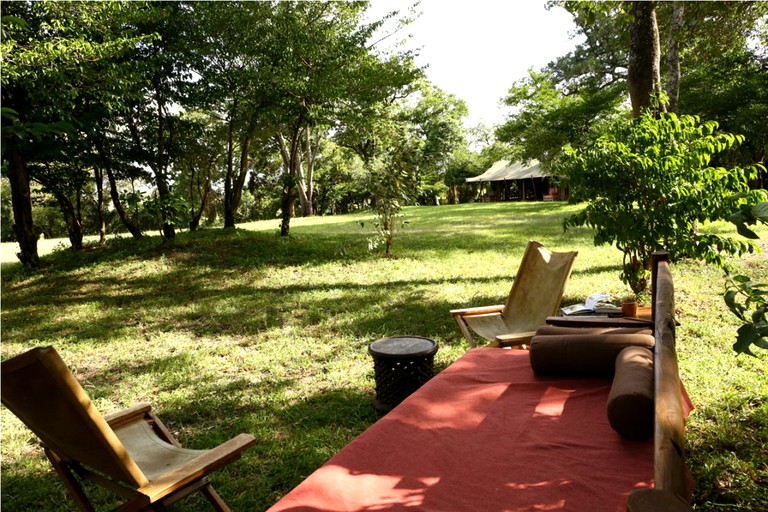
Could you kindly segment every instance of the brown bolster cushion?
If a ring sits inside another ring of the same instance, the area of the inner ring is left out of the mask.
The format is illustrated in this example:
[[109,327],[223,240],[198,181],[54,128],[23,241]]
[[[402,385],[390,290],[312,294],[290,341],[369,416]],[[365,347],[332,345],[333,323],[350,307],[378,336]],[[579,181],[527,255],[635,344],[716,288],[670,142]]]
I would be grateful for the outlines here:
[[579,334],[643,334],[652,335],[651,329],[646,327],[592,327],[588,328],[580,327],[565,327],[559,326],[545,325],[540,327],[536,331],[536,335],[556,335]]
[[608,399],[607,406],[607,414],[611,427],[624,438],[635,440],[645,440],[652,437],[654,429],[654,379],[653,354],[650,350],[640,347],[628,347],[621,351],[616,360],[615,367],[615,375]]
[[600,333],[578,334],[538,335],[531,340],[529,355],[531,367],[536,375],[564,375],[598,377],[612,377],[614,373],[616,358],[623,349],[629,346],[638,346],[653,349],[654,339],[650,333],[636,332],[621,332],[622,328]]

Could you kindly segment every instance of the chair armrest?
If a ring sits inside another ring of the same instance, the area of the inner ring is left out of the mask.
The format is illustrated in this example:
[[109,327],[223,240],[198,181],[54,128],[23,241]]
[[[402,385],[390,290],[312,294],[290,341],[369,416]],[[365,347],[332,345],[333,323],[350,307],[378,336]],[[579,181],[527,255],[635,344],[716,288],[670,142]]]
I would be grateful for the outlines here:
[[127,409],[104,416],[104,418],[113,430],[117,429],[123,426],[145,418],[146,414],[151,410],[151,404],[147,403],[139,403]]
[[138,489],[140,493],[149,497],[153,502],[216,470],[240,458],[243,451],[256,444],[256,439],[251,434],[241,434],[206,452],[180,467],[166,473]]
[[450,310],[450,313],[454,316],[470,316],[483,314],[496,313],[503,311],[505,305],[493,305],[489,306],[484,306]]

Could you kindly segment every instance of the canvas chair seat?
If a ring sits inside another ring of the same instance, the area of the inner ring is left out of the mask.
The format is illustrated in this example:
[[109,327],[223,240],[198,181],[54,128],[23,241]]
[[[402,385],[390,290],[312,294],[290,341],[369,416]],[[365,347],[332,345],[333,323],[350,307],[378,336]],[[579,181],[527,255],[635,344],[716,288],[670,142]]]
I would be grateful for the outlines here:
[[[536,329],[540,324],[527,326],[518,324],[508,319],[502,312],[476,315],[467,315],[464,319],[471,329],[481,337],[488,340],[497,341],[496,338],[501,334],[505,339],[508,343],[514,340],[519,340],[524,343],[532,338],[536,334]],[[533,330],[520,330],[530,326]]]
[[450,310],[471,347],[477,346],[472,331],[495,346],[519,346],[529,343],[535,334],[537,328],[545,324],[547,317],[555,314],[560,306],[565,287],[570,275],[577,252],[554,252],[547,249],[541,244],[535,241],[529,241],[509,294],[505,304]]
[[242,453],[257,442],[251,434],[240,434],[210,450],[184,449],[153,412],[149,404],[141,404],[104,417],[98,412],[82,387],[55,350],[51,347],[33,349],[2,362],[2,403],[24,423],[42,442],[46,455],[72,498],[83,512],[95,511],[80,481],[85,479],[109,489],[127,500],[116,511],[160,510],[194,492],[200,491],[218,511],[229,511],[228,507],[212,487],[208,474],[238,459]]
[[138,421],[114,431],[116,435],[136,464],[149,481],[155,480],[170,471],[174,471],[197,458],[206,454],[211,450],[199,450],[183,448],[173,445],[159,438],[146,421]]

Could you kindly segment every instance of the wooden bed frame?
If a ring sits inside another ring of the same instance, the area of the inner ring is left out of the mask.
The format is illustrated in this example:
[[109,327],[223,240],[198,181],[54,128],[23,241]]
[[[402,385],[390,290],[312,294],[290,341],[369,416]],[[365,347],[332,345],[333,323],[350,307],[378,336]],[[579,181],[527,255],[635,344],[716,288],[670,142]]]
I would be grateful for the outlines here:
[[684,452],[685,442],[685,415],[676,353],[674,288],[668,253],[654,253],[653,258],[652,295],[655,345],[654,356],[655,378],[654,482],[654,488],[635,491],[628,499],[627,508],[629,512],[691,510],[688,502],[692,485],[686,465]]
[[[565,377],[534,378],[525,352],[493,348],[472,349],[357,438],[271,508],[271,512],[386,510],[528,510],[536,503],[558,510],[626,510],[630,512],[688,511],[691,486],[684,456],[684,421],[690,407],[678,374],[675,344],[674,288],[668,254],[658,252],[653,259],[652,293],[654,338],[655,404],[654,441],[639,445],[612,435],[608,420],[576,413],[576,402],[588,395],[595,405],[608,396],[610,381],[588,378],[577,382],[559,380]],[[609,498],[592,489],[593,477],[577,469],[585,457],[583,440],[574,432],[592,432],[589,437],[609,444],[597,447],[602,451],[600,481],[622,483]],[[546,410],[539,414],[539,406],[549,407],[560,402],[549,391],[567,395],[555,423],[551,423]],[[626,451],[643,457],[642,464],[629,465],[608,454]],[[553,498],[540,499],[544,481],[553,488],[560,486]],[[535,461],[518,472],[523,453],[534,454]],[[559,437],[546,437],[555,433],[551,425],[569,425]],[[510,423],[519,414],[523,414],[521,424]],[[584,422],[581,431],[574,429],[575,422]],[[371,497],[383,497],[383,501],[370,501]],[[444,463],[459,471],[455,475]],[[577,494],[562,494],[575,488]],[[443,459],[457,455],[463,459]]]

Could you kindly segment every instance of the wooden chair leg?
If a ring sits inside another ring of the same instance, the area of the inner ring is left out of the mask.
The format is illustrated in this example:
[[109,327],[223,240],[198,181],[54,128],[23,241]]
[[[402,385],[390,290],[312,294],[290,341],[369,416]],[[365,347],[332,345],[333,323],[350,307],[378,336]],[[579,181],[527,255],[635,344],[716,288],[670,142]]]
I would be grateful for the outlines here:
[[95,510],[89,501],[82,487],[69,467],[56,453],[46,447],[44,450],[47,457],[51,463],[55,471],[62,481],[70,496],[76,503],[79,509],[83,512],[95,512]]
[[471,348],[476,348],[476,344],[467,324],[463,317],[460,315],[454,315],[454,319],[455,318],[459,326],[462,333],[469,343]]
[[230,508],[226,504],[221,498],[210,483],[201,488],[201,492],[217,511],[222,512],[230,512]]

